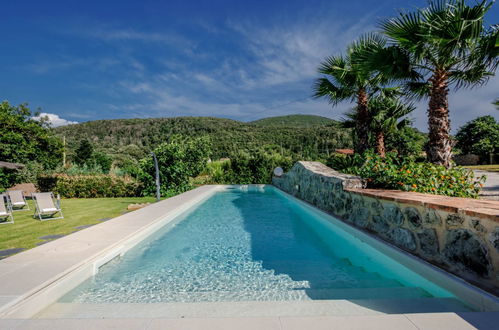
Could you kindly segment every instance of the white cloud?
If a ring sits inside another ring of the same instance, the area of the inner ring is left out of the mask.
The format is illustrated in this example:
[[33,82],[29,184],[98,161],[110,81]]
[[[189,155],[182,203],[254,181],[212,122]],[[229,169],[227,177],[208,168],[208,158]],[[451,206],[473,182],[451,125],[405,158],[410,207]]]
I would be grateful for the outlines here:
[[70,121],[59,117],[60,116],[56,114],[46,113],[40,113],[40,115],[38,116],[33,117],[33,119],[38,120],[43,120],[41,119],[47,120],[49,124],[53,127],[57,127],[62,126],[73,124],[77,124],[79,122],[74,121]]
[[165,45],[180,49],[189,54],[195,46],[195,43],[191,40],[171,31],[153,32],[147,32],[130,29],[115,29],[104,26],[100,26],[95,28],[83,31],[78,31],[76,35],[104,40],[109,42],[118,41],[153,43]]
[[[311,80],[317,76],[316,70],[320,63],[328,56],[344,52],[347,45],[364,33],[374,30],[374,25],[367,24],[373,13],[369,13],[356,23],[346,26],[340,24],[341,20],[335,20],[330,12],[326,14],[307,21],[278,23],[270,27],[266,26],[259,28],[252,22],[230,22],[229,27],[241,35],[247,52],[252,55],[255,59],[250,67],[241,72],[239,67],[237,73],[244,82],[243,86],[251,88],[256,87],[279,85]],[[227,68],[233,71],[234,67]]]

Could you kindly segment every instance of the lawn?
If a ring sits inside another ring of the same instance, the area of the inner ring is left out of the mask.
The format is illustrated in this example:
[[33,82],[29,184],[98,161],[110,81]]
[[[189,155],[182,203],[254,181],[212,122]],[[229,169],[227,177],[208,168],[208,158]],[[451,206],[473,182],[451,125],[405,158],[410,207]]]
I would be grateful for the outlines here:
[[127,198],[103,198],[81,199],[62,199],[61,204],[65,219],[61,219],[41,222],[33,218],[34,203],[29,199],[30,210],[13,212],[15,224],[4,224],[0,225],[0,250],[16,248],[22,248],[27,249],[35,247],[39,243],[45,241],[39,237],[50,235],[65,235],[77,231],[76,227],[81,226],[95,224],[99,223],[98,219],[116,217],[127,211],[127,206],[132,203],[154,202],[154,197],[131,197]]
[[492,165],[482,165],[466,166],[464,167],[474,170],[480,170],[492,172],[499,172],[499,164],[494,164]]

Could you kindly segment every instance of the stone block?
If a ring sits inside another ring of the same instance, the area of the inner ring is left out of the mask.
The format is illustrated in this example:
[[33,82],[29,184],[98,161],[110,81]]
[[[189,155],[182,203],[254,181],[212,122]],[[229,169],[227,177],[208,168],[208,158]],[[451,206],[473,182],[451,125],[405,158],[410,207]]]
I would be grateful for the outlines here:
[[409,224],[410,225],[415,228],[420,228],[422,225],[422,220],[421,216],[419,212],[416,208],[412,207],[406,207],[404,210],[404,214],[406,219]]
[[421,253],[432,258],[436,257],[439,252],[439,244],[437,235],[435,229],[427,228],[421,232],[417,234],[418,239]]
[[441,217],[438,212],[435,209],[431,208],[427,208],[424,215],[423,220],[424,224],[431,225],[441,225],[442,221]]
[[477,275],[483,277],[489,277],[491,264],[486,246],[476,235],[469,230],[465,229],[454,229],[448,231],[446,235],[446,241],[443,254],[447,262],[452,265],[465,272],[472,272]]
[[396,245],[404,249],[414,251],[417,247],[414,235],[410,230],[398,227],[392,229],[388,232],[388,236],[391,241]]
[[398,206],[394,204],[390,203],[384,203],[384,208],[382,216],[386,219],[386,221],[394,225],[398,226],[402,224],[404,220],[404,217]]

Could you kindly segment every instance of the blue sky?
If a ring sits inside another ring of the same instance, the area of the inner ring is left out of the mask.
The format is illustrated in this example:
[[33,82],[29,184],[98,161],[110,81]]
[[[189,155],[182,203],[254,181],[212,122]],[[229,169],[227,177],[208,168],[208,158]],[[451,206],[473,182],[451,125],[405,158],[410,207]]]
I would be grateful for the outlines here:
[[[345,103],[333,109],[325,101],[310,99],[317,66],[326,56],[342,52],[346,45],[362,33],[375,30],[380,19],[394,15],[398,9],[423,6],[426,1],[364,0],[336,1],[297,1],[293,0],[265,1],[147,1],[97,1],[69,0],[24,1],[1,1],[0,98],[15,104],[27,101],[33,109],[40,107],[44,113],[53,114],[57,124],[73,121],[79,122],[99,119],[186,116],[215,116],[247,121],[263,117],[297,113],[321,115],[337,119],[352,105]],[[494,78],[483,88],[452,93],[450,101],[453,129],[480,115],[490,114],[499,117],[491,103],[499,94],[499,78]],[[426,131],[426,106],[422,102],[413,115],[417,127]],[[487,15],[490,24],[499,22],[499,3]]]

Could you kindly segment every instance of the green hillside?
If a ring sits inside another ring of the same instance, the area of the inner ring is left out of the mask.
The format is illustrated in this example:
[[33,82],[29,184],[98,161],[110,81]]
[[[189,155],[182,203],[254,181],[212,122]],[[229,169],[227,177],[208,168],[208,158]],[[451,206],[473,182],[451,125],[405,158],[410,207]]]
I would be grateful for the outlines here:
[[70,156],[72,152],[83,139],[88,139],[99,149],[109,154],[135,153],[139,157],[147,153],[161,143],[167,140],[170,135],[177,134],[188,136],[208,136],[212,140],[213,158],[227,157],[232,153],[239,151],[246,151],[251,152],[261,148],[272,149],[282,153],[291,153],[296,154],[303,158],[317,159],[326,157],[333,149],[352,147],[351,136],[349,130],[339,129],[337,122],[323,117],[299,115],[269,118],[247,123],[227,119],[208,117],[189,117],[134,119],[121,119],[92,121],[74,125],[59,127],[55,129],[58,135],[66,137]]
[[295,115],[291,115],[272,117],[265,118],[256,120],[249,123],[260,126],[270,126],[274,127],[278,126],[287,127],[307,127],[322,126],[331,125],[335,123],[335,121],[329,118],[318,116],[312,115],[308,115],[299,114]]

